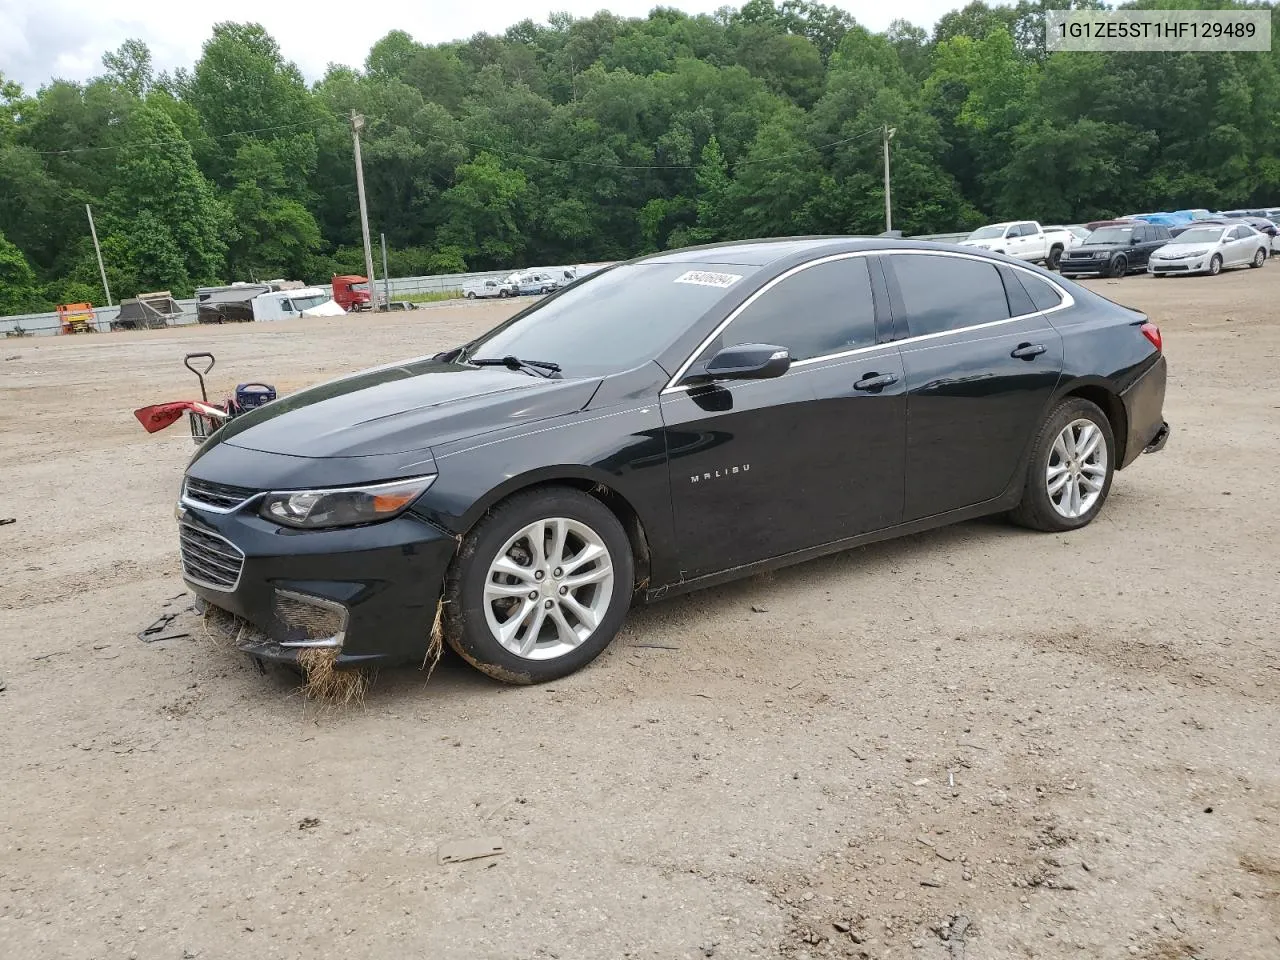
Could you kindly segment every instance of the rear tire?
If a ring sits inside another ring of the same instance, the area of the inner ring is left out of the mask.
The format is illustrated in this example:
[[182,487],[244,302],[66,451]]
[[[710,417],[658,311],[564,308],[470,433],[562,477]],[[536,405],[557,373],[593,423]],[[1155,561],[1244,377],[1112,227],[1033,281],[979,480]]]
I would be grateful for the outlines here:
[[473,291],[468,291],[466,294],[466,298],[470,300],[476,299],[477,294]]
[[1210,261],[1209,270],[1209,276],[1215,276],[1219,275],[1222,269],[1223,261],[1221,256],[1217,254],[1214,254]]
[[629,609],[634,587],[634,563],[629,540],[618,518],[599,500],[567,487],[545,487],[514,495],[496,506],[465,536],[445,578],[443,632],[449,645],[475,668],[500,681],[515,684],[543,683],[567,676],[594,660],[616,636]]
[[1256,252],[1254,257],[1250,265],[1253,268],[1261,268],[1264,264],[1267,258],[1266,252],[1263,248],[1259,248]]
[[1111,426],[1106,416],[1098,406],[1080,397],[1067,397],[1049,415],[1033,443],[1021,500],[1009,516],[1015,523],[1038,531],[1061,532],[1082,528],[1096,517],[1107,499],[1114,475],[1115,441]]

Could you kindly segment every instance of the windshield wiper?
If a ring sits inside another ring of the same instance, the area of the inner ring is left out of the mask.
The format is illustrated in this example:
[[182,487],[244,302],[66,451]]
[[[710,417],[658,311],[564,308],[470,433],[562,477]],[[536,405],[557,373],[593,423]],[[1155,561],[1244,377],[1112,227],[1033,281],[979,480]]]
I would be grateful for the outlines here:
[[522,371],[530,374],[548,378],[561,372],[561,368],[558,364],[546,361],[528,360],[523,360],[514,356],[509,355],[501,358],[469,358],[465,362],[475,366],[503,366],[509,369]]

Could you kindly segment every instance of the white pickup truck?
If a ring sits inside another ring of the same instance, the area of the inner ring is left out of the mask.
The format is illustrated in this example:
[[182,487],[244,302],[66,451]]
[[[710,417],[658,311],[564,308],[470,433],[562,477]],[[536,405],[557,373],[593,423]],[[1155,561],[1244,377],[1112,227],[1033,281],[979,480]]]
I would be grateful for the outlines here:
[[1077,244],[1077,239],[1067,229],[1046,229],[1034,221],[1014,221],[983,226],[974,231],[959,244],[996,252],[1027,261],[1042,263],[1049,269],[1056,269],[1063,252]]

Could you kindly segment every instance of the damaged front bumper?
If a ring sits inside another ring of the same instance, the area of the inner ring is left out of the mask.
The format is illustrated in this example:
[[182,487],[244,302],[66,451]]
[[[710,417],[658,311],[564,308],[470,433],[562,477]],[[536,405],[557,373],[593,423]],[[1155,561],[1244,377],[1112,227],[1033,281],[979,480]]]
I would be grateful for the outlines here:
[[314,531],[287,530],[260,518],[251,510],[221,514],[185,504],[178,509],[184,579],[191,590],[209,604],[235,617],[234,635],[237,648],[264,661],[296,663],[299,651],[315,648],[334,651],[338,668],[420,661],[426,652],[447,568],[457,543],[453,536],[411,513],[364,527]]

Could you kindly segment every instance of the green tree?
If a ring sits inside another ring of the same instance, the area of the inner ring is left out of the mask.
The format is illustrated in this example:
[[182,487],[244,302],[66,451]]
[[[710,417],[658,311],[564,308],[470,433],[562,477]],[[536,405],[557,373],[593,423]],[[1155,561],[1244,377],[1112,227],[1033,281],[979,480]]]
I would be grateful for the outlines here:
[[505,167],[494,154],[483,152],[472,161],[458,168],[457,182],[442,194],[441,203],[449,216],[439,232],[440,244],[455,247],[465,260],[475,266],[495,266],[510,262],[523,250],[524,240],[520,230],[520,220],[528,183],[522,171]]
[[8,315],[39,311],[47,306],[40,294],[35,274],[18,248],[0,233],[0,315]]
[[[188,296],[195,286],[216,280],[224,265],[229,215],[196,165],[190,147],[164,112],[142,105],[130,116],[123,134],[127,144],[117,152],[117,182],[107,195],[103,220],[104,233],[122,240],[138,284],[148,289],[172,289],[177,295]],[[116,294],[126,296],[139,291],[120,289]]]

